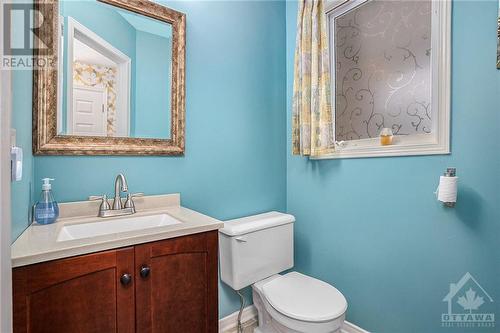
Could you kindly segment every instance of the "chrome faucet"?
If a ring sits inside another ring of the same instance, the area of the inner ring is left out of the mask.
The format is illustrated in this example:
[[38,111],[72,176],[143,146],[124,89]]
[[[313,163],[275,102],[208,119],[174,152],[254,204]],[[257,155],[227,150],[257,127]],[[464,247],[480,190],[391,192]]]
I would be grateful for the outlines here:
[[114,185],[115,189],[115,191],[112,209],[115,210],[119,210],[123,208],[122,203],[121,196],[121,192],[128,192],[128,187],[126,179],[124,175],[120,173],[116,176]]
[[[96,196],[90,196],[88,200],[102,200],[99,208],[98,217],[108,217],[124,215],[128,215],[136,213],[135,205],[133,199],[135,197],[143,196],[143,193],[138,193],[132,194],[128,193],[128,187],[126,179],[124,175],[120,173],[116,176],[114,185],[115,189],[115,192],[112,206],[110,206],[106,195]],[[121,192],[127,193],[124,204],[121,197],[121,196]]]

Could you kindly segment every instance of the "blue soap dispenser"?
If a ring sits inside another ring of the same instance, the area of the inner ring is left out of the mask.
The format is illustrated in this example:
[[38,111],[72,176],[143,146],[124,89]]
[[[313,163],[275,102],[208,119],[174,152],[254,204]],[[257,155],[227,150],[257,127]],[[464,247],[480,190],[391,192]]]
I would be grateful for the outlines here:
[[34,219],[36,223],[43,224],[49,224],[54,223],[57,219],[59,215],[59,210],[58,205],[53,196],[50,181],[55,179],[47,178],[43,178],[42,191],[40,201],[35,205],[34,214]]

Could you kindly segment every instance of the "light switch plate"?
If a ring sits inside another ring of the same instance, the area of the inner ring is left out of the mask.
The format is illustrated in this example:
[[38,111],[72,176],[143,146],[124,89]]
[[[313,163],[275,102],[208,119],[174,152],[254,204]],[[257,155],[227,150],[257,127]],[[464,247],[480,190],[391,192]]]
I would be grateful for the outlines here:
[[16,130],[11,128],[11,135],[10,139],[11,147],[11,181],[22,181],[23,157],[23,151],[21,147],[16,147]]

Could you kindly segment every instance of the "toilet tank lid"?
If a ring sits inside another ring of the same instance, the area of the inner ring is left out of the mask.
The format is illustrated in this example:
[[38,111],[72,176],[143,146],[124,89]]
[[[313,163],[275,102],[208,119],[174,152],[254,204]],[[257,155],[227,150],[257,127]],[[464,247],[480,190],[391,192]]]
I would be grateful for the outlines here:
[[229,220],[224,222],[224,227],[218,231],[229,236],[238,236],[252,232],[282,225],[292,223],[295,221],[295,217],[293,215],[282,213],[275,211]]

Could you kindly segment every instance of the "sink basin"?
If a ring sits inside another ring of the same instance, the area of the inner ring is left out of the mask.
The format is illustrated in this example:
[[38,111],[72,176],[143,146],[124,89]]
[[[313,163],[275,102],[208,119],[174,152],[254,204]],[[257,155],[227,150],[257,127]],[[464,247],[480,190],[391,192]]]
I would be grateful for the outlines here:
[[57,240],[58,242],[78,239],[88,238],[105,235],[124,232],[136,231],[151,228],[178,224],[183,223],[167,214],[160,214],[156,215],[135,217],[130,217],[108,220],[104,219],[100,221],[63,226],[58,235]]

